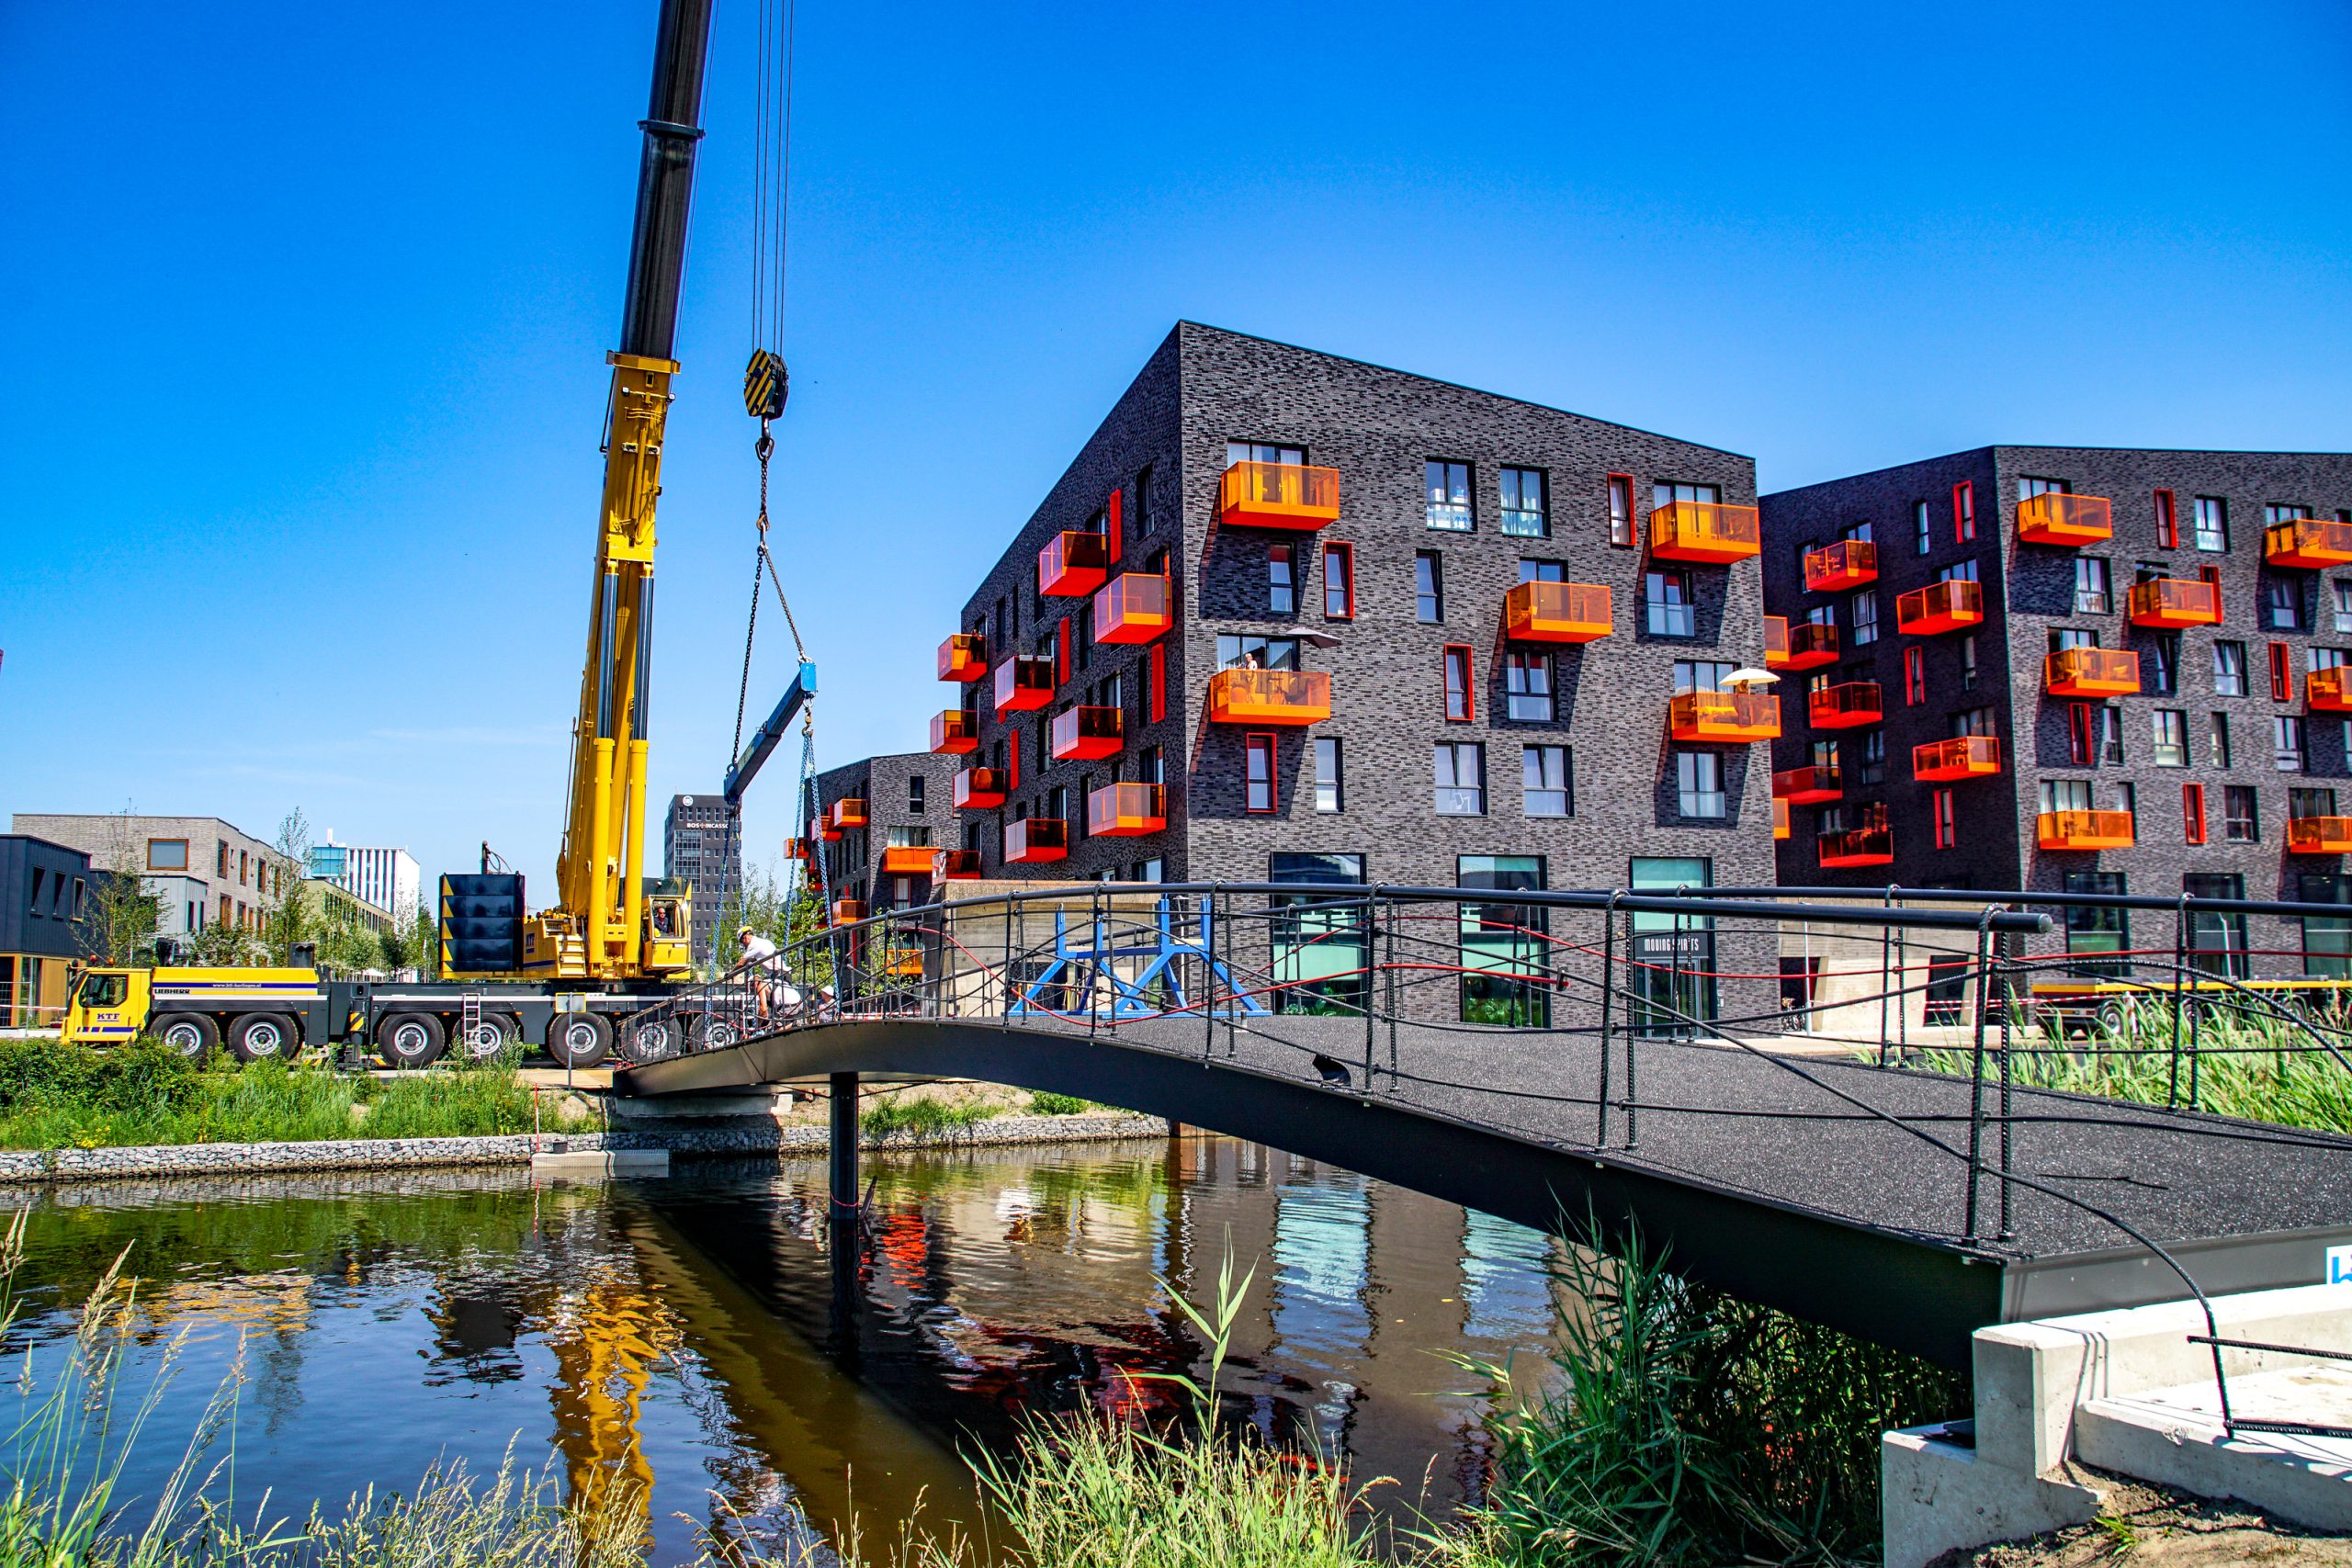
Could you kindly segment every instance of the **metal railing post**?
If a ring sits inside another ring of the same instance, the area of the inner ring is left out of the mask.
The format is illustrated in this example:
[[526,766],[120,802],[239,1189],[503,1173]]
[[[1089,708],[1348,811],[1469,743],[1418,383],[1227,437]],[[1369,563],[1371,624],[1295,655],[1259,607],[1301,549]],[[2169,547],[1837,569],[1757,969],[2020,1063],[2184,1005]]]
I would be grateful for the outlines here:
[[1625,889],[1613,889],[1603,915],[1603,973],[1601,978],[1600,1021],[1596,1147],[1607,1147],[1608,1134],[1609,1094],[1614,985],[1616,905]]
[[1374,931],[1375,916],[1372,895],[1367,891],[1363,902],[1363,938],[1360,968],[1359,995],[1363,1024],[1363,1064],[1365,1090],[1368,1094],[1373,1088],[1375,1066],[1376,1038],[1372,997],[1371,973],[1372,945],[1376,939]]
[[1204,1028],[1203,1059],[1204,1065],[1214,1055],[1215,1029],[1215,987],[1218,968],[1215,959],[1215,942],[1216,928],[1214,910],[1214,893],[1199,895],[1197,907],[1201,928],[1200,997]]
[[2184,893],[2177,908],[2173,960],[2171,1039],[2166,1105],[2169,1109],[2178,1105],[2183,995],[2187,945],[2188,896]]
[[1395,948],[1399,906],[1392,896],[1382,898],[1387,915],[1383,934],[1385,951],[1384,976],[1385,1010],[1387,1020],[1389,1067],[1393,1089],[1399,1079],[1397,1026],[1399,980]]
[[2015,1010],[2013,965],[2005,958],[2000,966],[2003,998],[1998,1055],[2000,1077],[1998,1149],[1999,1171],[1999,1238],[2012,1238],[2012,1130],[2013,1124],[2012,1019]]
[[1971,1071],[1971,1095],[1963,1235],[1973,1241],[1977,1235],[1984,1117],[1984,1086],[1985,1010],[1989,1003],[1988,938],[1993,908],[1989,905],[1980,917],[1977,934],[1974,1018]]
[[[1879,1044],[1879,1066],[1885,1066],[1888,1062],[1888,990],[1891,975],[1893,925],[1882,926],[1882,968],[1879,1015],[1880,1040]],[[1891,910],[1893,907],[1895,886],[1891,883],[1884,892],[1884,907]]]

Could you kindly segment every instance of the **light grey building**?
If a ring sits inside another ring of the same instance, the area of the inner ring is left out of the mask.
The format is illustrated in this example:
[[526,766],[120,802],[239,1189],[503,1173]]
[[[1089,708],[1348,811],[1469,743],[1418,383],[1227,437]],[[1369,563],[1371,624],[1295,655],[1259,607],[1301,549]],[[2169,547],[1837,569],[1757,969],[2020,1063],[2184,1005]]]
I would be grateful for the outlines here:
[[160,901],[159,935],[185,937],[211,923],[229,920],[257,933],[267,909],[299,882],[302,869],[286,863],[268,843],[220,818],[206,817],[15,813],[11,829],[87,853],[94,867],[110,870],[126,845],[143,872],[143,886]]

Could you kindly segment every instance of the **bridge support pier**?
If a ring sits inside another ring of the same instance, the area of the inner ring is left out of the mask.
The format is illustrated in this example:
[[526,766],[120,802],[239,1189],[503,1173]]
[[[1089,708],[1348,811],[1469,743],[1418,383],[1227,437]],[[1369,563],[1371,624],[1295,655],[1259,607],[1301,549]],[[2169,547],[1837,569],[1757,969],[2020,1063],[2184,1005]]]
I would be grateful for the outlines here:
[[829,1198],[826,1226],[832,1303],[833,1337],[837,1351],[854,1359],[857,1343],[858,1271],[861,1246],[858,1176],[860,1075],[850,1072],[830,1074]]
[[855,1072],[830,1074],[829,1185],[835,1225],[840,1225],[859,1204],[858,1167],[860,1076]]

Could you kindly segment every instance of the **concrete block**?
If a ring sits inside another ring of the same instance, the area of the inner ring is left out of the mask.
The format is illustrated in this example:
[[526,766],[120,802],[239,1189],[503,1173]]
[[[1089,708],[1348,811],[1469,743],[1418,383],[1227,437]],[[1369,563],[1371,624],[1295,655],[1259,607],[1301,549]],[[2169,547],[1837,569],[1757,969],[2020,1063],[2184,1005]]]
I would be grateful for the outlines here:
[[669,1175],[670,1158],[667,1149],[634,1149],[539,1153],[532,1156],[531,1168],[533,1173],[577,1178],[650,1177]]
[[[2206,1496],[2238,1498],[2309,1529],[2352,1533],[2352,1441],[2308,1436],[2241,1431],[2233,1438],[2222,1425],[2216,1391],[2210,1380],[2136,1395],[2092,1401],[2078,1411],[2074,1433],[2076,1456],[2084,1462]],[[2274,1419],[2337,1426],[2352,1425],[2352,1368],[2339,1362],[2308,1362],[2302,1367],[2230,1377],[2231,1407],[2241,1419]]]
[[1948,1551],[2026,1537],[2090,1520],[2099,1511],[2099,1495],[2094,1489],[2067,1481],[2020,1475],[1959,1444],[1939,1439],[1940,1427],[1889,1432],[1882,1441],[1882,1473],[1885,1568],[1921,1568]]

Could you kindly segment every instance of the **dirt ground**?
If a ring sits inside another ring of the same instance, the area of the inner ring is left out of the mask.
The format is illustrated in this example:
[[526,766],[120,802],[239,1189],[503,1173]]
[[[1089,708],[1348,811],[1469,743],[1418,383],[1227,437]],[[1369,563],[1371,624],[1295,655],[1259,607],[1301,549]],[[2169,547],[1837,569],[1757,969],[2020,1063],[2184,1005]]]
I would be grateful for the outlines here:
[[1936,1568],[2352,1568],[2352,1538],[2313,1534],[2267,1518],[2259,1511],[2233,1503],[2194,1498],[2113,1477],[2097,1477],[2108,1491],[2108,1510],[2099,1522],[2016,1542],[1945,1554]]

